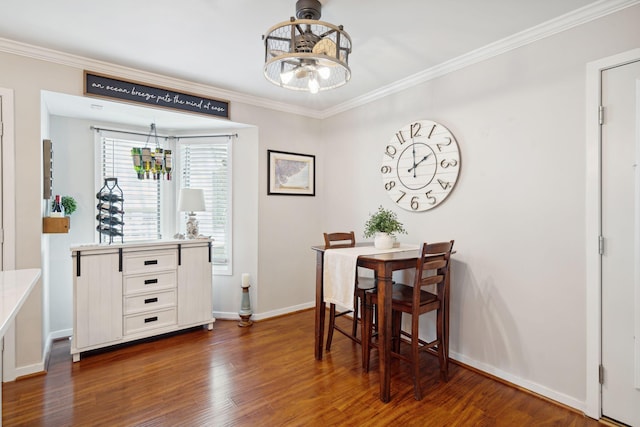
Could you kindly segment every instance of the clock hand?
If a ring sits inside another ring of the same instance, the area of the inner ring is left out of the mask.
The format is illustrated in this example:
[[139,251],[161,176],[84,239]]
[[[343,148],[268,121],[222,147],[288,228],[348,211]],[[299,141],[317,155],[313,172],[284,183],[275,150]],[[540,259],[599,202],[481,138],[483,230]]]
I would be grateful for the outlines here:
[[[416,177],[416,173],[415,169],[417,165],[416,160],[416,154],[415,147],[415,143],[412,144],[413,160],[413,165],[412,170],[413,168],[413,174],[414,178]],[[411,172],[411,169],[409,169],[408,172]],[[412,137],[412,141],[413,143],[413,139]]]
[[419,164],[420,164],[426,160],[432,153],[430,153],[423,157],[419,162],[415,163],[413,167],[408,170],[408,172],[414,171],[414,178],[415,176],[415,170]]

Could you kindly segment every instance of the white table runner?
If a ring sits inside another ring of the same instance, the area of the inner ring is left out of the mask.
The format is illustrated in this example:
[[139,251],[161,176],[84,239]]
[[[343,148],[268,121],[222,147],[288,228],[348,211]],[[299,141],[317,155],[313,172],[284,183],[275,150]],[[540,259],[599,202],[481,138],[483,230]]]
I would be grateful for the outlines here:
[[357,258],[362,255],[371,255],[414,250],[418,250],[420,246],[409,244],[400,244],[399,246],[388,249],[377,249],[372,246],[360,246],[347,248],[331,249],[325,250],[324,254],[323,271],[323,285],[324,299],[326,303],[332,303],[345,308],[352,308],[354,303],[353,299],[357,264]]

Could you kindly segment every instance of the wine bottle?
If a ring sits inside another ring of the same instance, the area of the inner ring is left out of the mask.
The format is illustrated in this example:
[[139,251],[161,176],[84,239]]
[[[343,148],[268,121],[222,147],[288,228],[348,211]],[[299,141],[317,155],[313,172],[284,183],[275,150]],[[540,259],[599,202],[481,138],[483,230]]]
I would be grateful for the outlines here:
[[155,153],[154,160],[155,158],[154,175],[155,173],[154,179],[161,179],[161,178],[163,174],[164,164],[163,166],[164,160],[163,149],[161,148],[156,148]]
[[64,215],[64,209],[61,203],[59,195],[56,195],[52,206],[51,213],[51,217],[63,217]]
[[142,149],[135,147],[131,149],[131,153],[135,172],[136,172],[138,179],[144,179],[144,171],[142,165],[142,157],[141,150]]
[[122,231],[118,230],[118,229],[103,225],[98,225],[96,228],[97,231],[103,234],[109,235],[112,236],[123,236],[123,235]]
[[165,150],[164,153],[164,159],[165,157],[164,163],[165,167],[164,167],[166,174],[166,178],[167,180],[171,180],[172,160],[172,151],[170,150]]
[[105,214],[100,214],[96,216],[96,219],[103,224],[108,225],[124,225],[124,222],[117,216],[113,216]]
[[148,180],[149,178],[149,173],[151,169],[153,160],[152,155],[150,148],[146,147],[142,148],[142,166],[145,172],[145,175]]
[[115,193],[107,192],[100,192],[96,194],[97,199],[107,202],[122,202],[124,198],[120,195]]
[[120,209],[120,207],[113,205],[103,203],[99,203],[96,207],[103,212],[105,212],[111,214],[124,214],[124,211]]

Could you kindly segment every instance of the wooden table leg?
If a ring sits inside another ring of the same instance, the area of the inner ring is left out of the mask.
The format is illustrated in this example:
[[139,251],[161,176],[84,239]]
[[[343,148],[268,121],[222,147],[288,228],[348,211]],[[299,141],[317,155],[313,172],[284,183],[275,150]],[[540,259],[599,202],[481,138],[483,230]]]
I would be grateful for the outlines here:
[[378,342],[379,364],[380,386],[380,400],[385,403],[390,401],[391,358],[391,337],[392,315],[392,305],[391,301],[392,293],[392,271],[386,269],[387,265],[385,262],[378,272]]
[[323,295],[323,257],[324,253],[320,251],[317,251],[316,258],[316,291],[315,314],[315,360],[322,360],[323,354],[323,341],[324,335],[325,313],[326,308]]

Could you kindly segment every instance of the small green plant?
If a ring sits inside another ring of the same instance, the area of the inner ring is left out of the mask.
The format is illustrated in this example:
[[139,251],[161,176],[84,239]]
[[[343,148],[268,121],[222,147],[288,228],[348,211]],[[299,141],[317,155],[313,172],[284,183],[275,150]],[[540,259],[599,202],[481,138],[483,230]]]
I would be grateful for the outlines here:
[[371,215],[365,224],[364,237],[366,238],[373,237],[375,233],[382,232],[390,234],[398,233],[407,234],[406,230],[404,229],[403,224],[398,221],[396,213],[386,209],[380,206],[377,212]]
[[61,199],[61,203],[64,209],[65,216],[66,215],[71,215],[77,208],[77,204],[74,198],[70,196],[62,196]]

